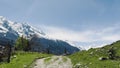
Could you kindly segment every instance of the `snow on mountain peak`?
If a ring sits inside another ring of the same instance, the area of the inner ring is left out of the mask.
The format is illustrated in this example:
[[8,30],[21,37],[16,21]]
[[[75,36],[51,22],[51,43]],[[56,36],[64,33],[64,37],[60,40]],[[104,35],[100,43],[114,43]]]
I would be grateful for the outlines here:
[[0,19],[4,19],[4,17],[2,16],[0,16]]
[[[46,36],[45,35],[44,31],[43,33],[42,30],[40,31],[34,28],[28,24],[26,23],[19,23],[10,21],[5,18],[6,17],[0,16],[0,35],[2,36],[6,36],[7,33],[8,35],[11,34],[11,33],[15,35],[16,37],[24,35],[22,36],[24,36],[28,38],[29,37],[32,35],[37,34],[41,36],[42,37]],[[8,36],[11,40],[13,38],[9,36]],[[8,34],[8,33],[9,33],[10,34]]]

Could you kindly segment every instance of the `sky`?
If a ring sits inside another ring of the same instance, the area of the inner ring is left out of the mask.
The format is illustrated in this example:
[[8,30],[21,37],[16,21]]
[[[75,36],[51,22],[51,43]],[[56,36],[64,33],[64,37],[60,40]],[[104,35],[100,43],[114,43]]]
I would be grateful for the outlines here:
[[50,37],[58,39],[71,41],[81,45],[81,47],[89,48],[92,47],[98,47],[104,44],[106,44],[111,43],[115,41],[120,40],[120,26],[119,28],[120,22],[120,0],[0,0],[0,16],[3,16],[10,20],[18,22],[26,22],[37,28],[41,30],[41,29]]

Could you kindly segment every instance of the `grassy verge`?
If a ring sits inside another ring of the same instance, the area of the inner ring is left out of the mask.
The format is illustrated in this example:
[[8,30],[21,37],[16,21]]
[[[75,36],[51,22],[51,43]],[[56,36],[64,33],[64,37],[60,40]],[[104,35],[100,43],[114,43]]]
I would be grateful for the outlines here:
[[[100,48],[90,49],[88,51],[84,51],[78,52],[69,56],[69,57],[71,60],[74,66],[74,68],[78,68],[76,67],[83,68],[120,68],[120,58],[119,57],[115,59],[111,60],[113,59],[108,59],[109,55],[108,56],[108,52],[110,48],[110,47],[114,47],[116,49],[114,49],[116,53],[115,54],[115,55],[120,56],[120,55],[117,54],[120,54],[119,49],[120,51],[120,45],[119,47],[115,45],[113,46],[109,46],[111,45]],[[100,60],[101,56],[102,57],[106,58],[106,60]]]
[[[92,48],[87,51],[84,51],[78,52],[69,56],[69,57],[71,60],[74,66],[74,68],[120,68],[120,41],[117,41],[109,45],[103,46],[105,47],[97,48]],[[112,60],[111,58],[112,56]],[[104,59],[101,59],[102,58]]]
[[66,62],[67,60],[67,58],[63,56],[62,60],[64,61],[62,62]]
[[72,55],[69,56],[69,57],[71,60],[73,64],[73,68],[120,68],[120,60],[119,59],[115,60],[99,60],[99,58],[96,54],[92,55],[90,55],[86,52],[80,52],[76,53]]
[[46,62],[48,62],[53,58],[49,57],[43,60]]
[[47,57],[52,55],[38,53],[32,52],[17,52],[15,53],[16,57],[14,59],[13,57],[10,63],[0,63],[0,68],[26,68],[30,67],[30,66],[33,62],[34,61],[37,59]]

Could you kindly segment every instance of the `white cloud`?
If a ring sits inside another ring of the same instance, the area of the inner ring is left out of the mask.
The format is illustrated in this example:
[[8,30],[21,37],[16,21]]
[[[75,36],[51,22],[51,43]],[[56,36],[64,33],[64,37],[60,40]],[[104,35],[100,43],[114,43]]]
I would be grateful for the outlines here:
[[[84,42],[84,44],[82,44],[78,43],[84,47],[86,49],[88,49],[92,47],[100,47],[104,45],[102,44],[106,44],[111,43],[115,41],[120,40],[120,32],[116,30],[119,30],[120,28],[117,26],[108,27],[104,29],[100,30],[96,30],[92,31],[94,30],[80,31],[76,31],[64,28],[49,26],[41,26],[43,31],[51,38],[63,40],[66,40],[75,42]],[[89,44],[85,44],[86,43],[91,43]],[[99,42],[101,43],[96,43]]]
[[120,40],[120,35],[110,35],[112,36],[108,36],[102,37],[103,40],[114,41]]
[[93,34],[92,33],[91,31],[87,31],[83,32],[75,31],[67,29],[55,27],[47,26],[42,26],[42,28],[49,37],[56,39],[67,40],[73,41],[77,41],[80,42],[78,41],[85,42],[85,41],[90,42],[88,41],[93,39],[90,39],[89,35]]

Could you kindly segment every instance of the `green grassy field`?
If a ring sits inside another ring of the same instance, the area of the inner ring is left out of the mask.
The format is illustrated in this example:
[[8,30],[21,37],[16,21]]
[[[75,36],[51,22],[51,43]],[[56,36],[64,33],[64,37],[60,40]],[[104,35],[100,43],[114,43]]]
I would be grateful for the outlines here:
[[47,57],[52,55],[46,54],[44,54],[32,52],[16,52],[15,57],[16,55],[16,58],[12,58],[10,63],[4,63],[6,62],[0,63],[0,68],[29,68],[32,63],[37,59]]
[[[116,41],[118,42],[114,42],[113,44],[104,46],[105,47],[97,48],[92,48],[87,51],[84,51],[78,52],[69,56],[69,57],[71,60],[73,64],[74,68],[78,68],[76,67],[81,68],[120,68],[120,41]],[[112,48],[113,48],[114,54],[114,59],[109,59],[109,56],[108,51]],[[102,58],[101,57],[107,58],[105,60],[101,60],[98,58]]]

